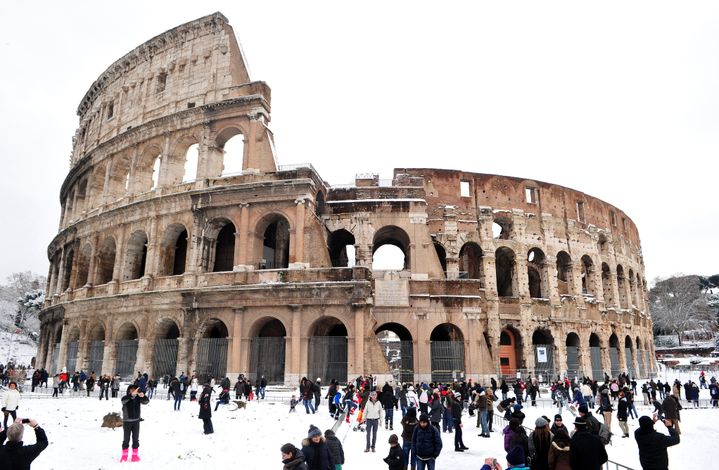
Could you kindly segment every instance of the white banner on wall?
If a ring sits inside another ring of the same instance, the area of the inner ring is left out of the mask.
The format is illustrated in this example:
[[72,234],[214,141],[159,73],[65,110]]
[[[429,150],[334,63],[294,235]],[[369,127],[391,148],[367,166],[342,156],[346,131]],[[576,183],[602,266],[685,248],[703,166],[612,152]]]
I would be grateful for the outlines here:
[[537,347],[537,359],[539,363],[546,363],[547,361],[547,348],[545,347]]

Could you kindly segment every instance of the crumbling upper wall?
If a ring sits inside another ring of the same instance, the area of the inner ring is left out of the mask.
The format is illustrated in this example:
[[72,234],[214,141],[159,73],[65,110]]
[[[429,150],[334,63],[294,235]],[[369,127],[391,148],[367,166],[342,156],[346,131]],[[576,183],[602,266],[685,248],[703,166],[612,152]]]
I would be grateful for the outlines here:
[[[151,39],[119,59],[100,75],[87,92],[78,107],[77,112],[80,117],[80,125],[75,134],[72,163],[76,163],[86,152],[108,140],[147,121],[172,114],[182,110],[222,100],[250,94],[250,87],[242,86],[251,83],[243,57],[232,28],[222,13],[214,13],[174,28]],[[269,102],[269,95],[264,98]]]

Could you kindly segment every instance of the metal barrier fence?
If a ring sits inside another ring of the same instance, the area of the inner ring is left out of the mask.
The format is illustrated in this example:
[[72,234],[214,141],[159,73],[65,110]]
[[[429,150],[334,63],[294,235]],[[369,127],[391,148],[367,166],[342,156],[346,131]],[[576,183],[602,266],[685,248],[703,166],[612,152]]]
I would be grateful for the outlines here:
[[451,382],[455,380],[463,380],[464,376],[464,343],[461,341],[431,341],[431,380],[434,382]]
[[323,383],[329,383],[331,379],[335,379],[342,383],[347,382],[348,372],[348,342],[347,337],[341,336],[311,336],[309,344],[309,377],[313,379],[320,378]]

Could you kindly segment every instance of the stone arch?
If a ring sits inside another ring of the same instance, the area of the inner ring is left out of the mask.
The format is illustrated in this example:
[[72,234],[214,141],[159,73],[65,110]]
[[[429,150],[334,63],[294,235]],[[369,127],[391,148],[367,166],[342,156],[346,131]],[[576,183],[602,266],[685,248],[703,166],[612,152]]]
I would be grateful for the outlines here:
[[555,373],[554,354],[555,343],[554,345],[554,338],[550,330],[545,328],[538,328],[534,330],[532,337],[532,343],[534,351],[535,365],[535,375],[542,374],[544,378],[552,377]]
[[249,330],[250,342],[250,355],[248,376],[253,381],[264,376],[268,383],[284,383],[285,377],[286,355],[287,329],[281,320],[273,316],[268,316],[259,319],[253,323]]
[[123,281],[138,279],[142,278],[145,274],[147,257],[148,242],[148,238],[144,230],[136,230],[131,235],[127,243],[126,259],[123,274]]
[[234,224],[228,220],[224,220],[216,222],[223,224],[217,233],[216,239],[214,241],[214,252],[212,268],[212,272],[221,272],[232,271],[234,266],[235,238],[236,229]]
[[626,278],[623,266],[619,264],[616,269],[617,287],[618,285],[619,304],[620,308],[625,309],[629,308],[628,303],[626,292]]
[[237,125],[229,125],[218,132],[215,142],[217,148],[222,150],[223,155],[221,176],[230,176],[241,173],[245,166],[245,137],[246,133]]
[[435,240],[433,243],[435,251],[442,269],[443,277],[446,277],[447,265],[447,254],[445,249],[443,245],[439,242]]
[[87,241],[79,251],[77,270],[74,287],[79,288],[84,286],[89,283],[88,274],[89,276],[90,261],[92,257],[93,246]]
[[618,377],[620,372],[619,351],[619,341],[617,336],[614,332],[609,338],[609,353],[611,369],[611,377]]
[[565,251],[559,251],[556,256],[556,265],[557,275],[558,291],[559,295],[574,295],[573,288],[573,266],[571,256]]
[[77,184],[77,188],[75,196],[74,209],[75,218],[83,217],[83,213],[87,208],[87,204],[86,206],[88,195],[87,191],[88,185],[88,178],[86,177]]
[[87,357],[87,361],[86,361],[88,370],[95,371],[99,374],[103,372],[103,364],[105,348],[106,332],[105,326],[103,322],[99,320],[87,327],[87,342],[88,346],[86,351]]
[[497,212],[493,214],[493,221],[492,230],[494,239],[507,240],[511,239],[513,234],[513,223],[514,221],[511,212]]
[[511,325],[507,325],[500,333],[500,344],[499,348],[500,368],[500,375],[515,378],[516,372],[524,367],[524,359],[522,353],[522,340],[521,333]]
[[196,364],[195,370],[200,382],[206,382],[213,378],[219,379],[224,378],[226,374],[229,339],[229,330],[226,324],[220,319],[213,317],[204,321],[199,330],[198,334]]
[[608,306],[617,304],[614,298],[612,284],[612,274],[610,269],[607,263],[602,263],[602,273],[601,277],[602,281],[602,288],[604,297],[605,305]]
[[116,358],[115,365],[116,373],[120,375],[123,379],[132,379],[135,375],[135,367],[137,360],[137,353],[139,340],[138,327],[132,322],[125,322],[118,327],[115,334],[116,346]]
[[581,257],[581,270],[582,294],[591,295],[595,297],[598,295],[598,291],[596,283],[596,275],[594,263],[592,259],[588,254]]
[[166,161],[166,167],[165,171],[168,184],[173,185],[194,181],[198,177],[199,155],[199,144],[201,137],[192,133],[187,133],[176,137],[168,155]]
[[350,232],[344,229],[341,229],[331,232],[328,238],[328,246],[331,262],[333,267],[350,267],[356,265],[356,259],[354,255],[355,249],[354,245],[356,243],[354,235]]
[[548,278],[546,257],[543,251],[536,247],[529,250],[527,257],[527,269],[530,298],[547,298],[549,290],[548,287]]
[[597,240],[597,247],[599,252],[602,257],[607,257],[609,254],[609,244],[608,237],[603,233],[599,233]]
[[260,261],[259,265],[260,269],[285,269],[289,267],[291,239],[290,235],[291,229],[289,220],[284,214],[273,212],[263,216],[257,223],[255,231],[255,236],[262,241],[261,248],[261,252],[258,257]]
[[514,297],[518,295],[516,269],[516,257],[514,252],[510,247],[504,246],[497,248],[495,254],[497,293],[498,297]]
[[378,326],[375,330],[375,332],[383,348],[387,362],[395,380],[404,383],[410,383],[414,382],[414,346],[411,332],[404,325],[393,322],[389,322]]
[[[160,144],[156,142],[151,142],[141,149],[138,156],[133,175],[134,180],[132,183],[134,193],[141,193],[149,191],[156,188],[160,182],[160,174],[162,170],[161,166],[162,158],[162,148]],[[154,174],[156,170],[158,174]]]
[[188,250],[188,232],[184,225],[179,223],[175,223],[168,226],[163,237],[160,247],[160,275],[180,275],[184,273],[186,269],[187,256]]
[[567,377],[579,377],[583,375],[582,371],[581,371],[580,356],[581,341],[578,334],[574,332],[567,333],[565,344],[567,363]]
[[590,356],[592,375],[593,379],[598,381],[604,379],[604,372],[602,363],[601,342],[599,335],[595,333],[591,333],[589,338]]
[[92,175],[89,180],[88,192],[89,200],[88,207],[92,208],[97,207],[104,203],[104,199],[105,181],[107,170],[109,163],[107,160],[99,161],[93,168]]
[[459,264],[460,278],[477,279],[481,281],[479,285],[483,285],[484,281],[483,252],[480,246],[474,242],[466,242],[461,248],[459,254]]
[[347,382],[348,366],[348,329],[341,319],[331,316],[324,316],[314,321],[309,328],[308,372],[311,378],[320,378],[323,383],[328,383],[333,379],[343,383]]
[[110,176],[108,188],[108,202],[113,202],[116,200],[124,197],[130,193],[130,185],[129,178],[131,162],[130,156],[126,153],[118,153],[112,157],[110,172]]
[[116,243],[113,236],[107,236],[103,241],[100,247],[96,262],[95,277],[95,284],[99,285],[108,283],[113,279],[116,257]]
[[386,245],[394,246],[400,249],[403,254],[404,258],[402,265],[402,270],[409,270],[411,265],[410,258],[410,238],[406,232],[401,228],[393,225],[387,225],[376,231],[373,238],[373,245],[372,249],[373,257],[373,264],[375,260],[374,256],[380,248]]
[[441,382],[445,383],[455,381],[460,381],[464,379],[465,369],[465,354],[464,335],[459,327],[451,323],[444,323],[435,327],[432,331],[430,336],[431,356],[431,380],[435,382]]
[[181,332],[177,322],[172,318],[168,317],[164,317],[155,323],[155,334],[153,352],[153,358],[152,373],[154,378],[160,378],[166,375],[173,376],[176,374],[179,343]]

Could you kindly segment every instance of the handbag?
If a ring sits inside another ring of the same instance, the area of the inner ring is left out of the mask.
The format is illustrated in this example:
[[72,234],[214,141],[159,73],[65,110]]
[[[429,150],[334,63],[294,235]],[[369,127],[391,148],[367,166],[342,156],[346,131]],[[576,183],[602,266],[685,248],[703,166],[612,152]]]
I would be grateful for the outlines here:
[[502,407],[501,402],[499,405],[498,403],[496,408],[499,413],[504,413],[506,411],[504,407]]

